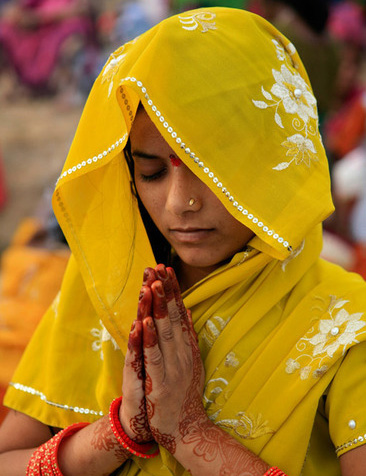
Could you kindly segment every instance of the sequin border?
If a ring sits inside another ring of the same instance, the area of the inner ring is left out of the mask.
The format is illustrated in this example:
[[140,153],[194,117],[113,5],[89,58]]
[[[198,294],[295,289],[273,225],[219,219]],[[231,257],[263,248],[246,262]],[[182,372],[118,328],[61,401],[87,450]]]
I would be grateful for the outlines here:
[[193,151],[182,140],[169,124],[161,112],[154,103],[147,92],[146,88],[141,81],[134,77],[126,77],[121,79],[119,84],[123,87],[122,83],[128,81],[136,84],[144,95],[148,105],[167,131],[175,141],[194,162],[206,174],[221,191],[234,207],[240,212],[249,220],[263,230],[269,236],[285,247],[288,251],[292,251],[292,248],[286,240],[256,217],[240,204],[230,192],[215,175]]
[[336,450],[337,455],[343,450],[347,448],[350,448],[357,444],[363,443],[364,445],[366,442],[366,433],[363,435],[361,435],[337,447],[336,446],[335,452]]
[[19,383],[10,382],[9,385],[20,391],[39,397],[42,401],[49,405],[65,410],[71,411],[77,413],[83,414],[87,414],[99,416],[104,416],[103,412],[75,406],[64,405],[59,403],[48,400],[45,394],[31,387],[23,385]]
[[91,158],[89,158],[66,170],[61,174],[57,180],[56,185],[58,185],[59,181],[66,177],[66,176],[70,175],[78,170],[81,170],[82,168],[97,162],[103,159],[120,145],[122,144],[127,137],[128,133],[126,133],[114,143],[107,149]]

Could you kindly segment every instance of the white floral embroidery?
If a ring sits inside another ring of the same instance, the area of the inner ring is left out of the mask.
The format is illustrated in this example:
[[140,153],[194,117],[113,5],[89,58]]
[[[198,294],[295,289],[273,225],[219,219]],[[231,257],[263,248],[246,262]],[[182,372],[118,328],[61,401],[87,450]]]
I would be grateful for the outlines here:
[[275,45],[277,58],[281,61],[284,61],[286,57],[285,55],[285,51],[284,47],[277,41],[278,40],[272,39],[273,44]]
[[118,350],[120,348],[119,347],[114,338],[112,337],[103,324],[100,320],[101,329],[94,328],[89,332],[93,335],[92,336],[98,338],[92,343],[92,347],[93,351],[99,352],[100,350],[100,356],[101,360],[104,360],[103,349],[103,345],[102,347],[103,342],[108,342],[109,340],[113,344],[114,350]]
[[183,29],[191,31],[196,30],[201,25],[201,32],[204,33],[210,30],[216,30],[216,24],[213,20],[216,18],[216,14],[211,12],[200,12],[187,16],[178,16]]
[[223,378],[215,378],[217,379],[213,379],[209,380],[205,386],[204,392],[203,399],[206,404],[214,403],[216,397],[224,391],[228,384],[227,380]]
[[[289,358],[286,363],[286,372],[292,374],[298,371],[302,380],[307,379],[311,373],[314,378],[322,376],[328,369],[327,363],[333,358],[335,353],[341,348],[341,355],[343,355],[350,346],[359,342],[356,337],[366,331],[360,332],[366,325],[366,321],[360,320],[364,313],[354,313],[350,314],[344,307],[349,301],[341,299],[331,296],[331,300],[327,311],[329,318],[320,320],[317,329],[311,328],[305,336],[297,343],[296,348],[300,353],[296,358]],[[304,361],[305,365],[300,365],[300,360]]]
[[[316,100],[307,84],[297,71],[291,72],[288,65],[281,63],[280,70],[272,69],[272,74],[275,81],[269,92],[261,85],[261,91],[265,100],[252,100],[254,105],[259,109],[275,108],[274,120],[279,127],[284,129],[283,120],[281,116],[282,107],[285,113],[294,116],[291,123],[295,133],[280,144],[287,149],[286,155],[293,158],[289,161],[284,161],[276,165],[273,169],[279,171],[287,169],[294,161],[296,165],[304,163],[309,167],[312,160],[317,160],[315,145],[308,135],[315,136],[317,132],[318,117],[317,113]],[[277,40],[272,40],[276,50],[277,59],[282,62],[286,61],[288,52]]]
[[232,430],[235,434],[243,439],[255,439],[261,436],[268,434],[272,434],[275,432],[268,426],[268,421],[263,418],[262,414],[254,415],[248,414],[244,412],[240,412],[236,415],[240,418],[230,419],[226,419],[220,420],[215,422],[215,424],[223,428]]
[[102,74],[102,79],[101,83],[110,82],[108,93],[108,97],[110,97],[114,84],[113,80],[118,71],[120,67],[123,63],[127,54],[125,51],[126,47],[133,44],[137,41],[139,37],[137,37],[131,41],[126,43],[113,53],[111,55],[109,59],[106,64]]
[[236,357],[235,353],[233,352],[229,352],[226,356],[224,365],[227,367],[233,367],[235,368],[239,366],[239,361]]
[[289,156],[293,156],[293,159],[288,162],[283,162],[279,164],[275,167],[272,168],[275,170],[282,170],[290,165],[294,160],[297,165],[303,162],[309,167],[311,160],[317,161],[316,152],[315,146],[311,140],[304,137],[300,134],[296,134],[292,136],[287,138],[281,145],[288,148],[286,155]]
[[215,316],[209,319],[208,319],[202,331],[201,337],[205,340],[207,344],[211,347],[217,338],[218,338],[222,331],[228,323],[232,317],[228,317],[226,321],[219,316]]
[[297,114],[306,124],[310,118],[317,119],[316,104],[315,98],[309,90],[307,84],[300,75],[296,72],[293,75],[285,65],[281,65],[281,71],[272,70],[272,73],[276,82],[271,89],[272,94],[279,98],[282,101],[285,111],[291,114]]

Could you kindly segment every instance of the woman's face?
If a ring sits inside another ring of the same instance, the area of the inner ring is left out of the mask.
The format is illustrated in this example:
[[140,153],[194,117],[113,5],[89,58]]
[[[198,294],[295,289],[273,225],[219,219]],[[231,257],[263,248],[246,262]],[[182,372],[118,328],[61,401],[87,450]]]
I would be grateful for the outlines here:
[[[130,136],[132,157],[134,161],[136,188],[140,198],[150,216],[162,234],[175,250],[182,262],[190,267],[207,269],[207,273],[217,268],[222,263],[233,256],[236,252],[241,250],[254,233],[231,216],[219,200],[203,182],[186,166],[178,159],[174,158],[174,152],[163,138],[145,111],[142,107],[138,112],[133,124]],[[195,199],[193,205],[191,199]]]

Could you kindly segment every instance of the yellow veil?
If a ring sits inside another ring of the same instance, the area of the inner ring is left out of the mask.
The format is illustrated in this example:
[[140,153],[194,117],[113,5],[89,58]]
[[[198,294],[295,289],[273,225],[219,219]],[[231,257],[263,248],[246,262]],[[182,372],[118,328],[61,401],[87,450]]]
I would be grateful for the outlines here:
[[[366,432],[366,420],[361,425],[361,408],[350,415],[359,422],[356,430],[348,425],[349,413],[339,402],[345,385],[351,385],[362,395],[362,385],[351,381],[350,365],[361,364],[360,345],[352,347],[364,338],[365,287],[362,280],[318,259],[321,247],[321,221],[332,212],[328,166],[319,132],[316,103],[305,71],[293,45],[264,19],[244,11],[226,8],[212,8],[192,11],[169,18],[113,53],[94,84],[54,195],[54,209],[73,252],[59,295],[42,321],[9,387],[5,403],[46,423],[62,427],[80,420],[91,421],[108,412],[109,402],[121,392],[121,376],[128,333],[136,312],[143,269],[156,263],[131,187],[131,180],[123,152],[137,107],[140,101],[166,141],[190,169],[217,195],[231,215],[255,232],[249,250],[236,254],[230,262],[184,293],[185,305],[192,310],[206,371],[205,406],[210,418],[270,464],[278,465],[291,476],[302,474],[340,474],[331,441],[340,453],[363,442],[343,446]],[[121,474],[183,474],[184,470],[162,449],[160,456],[150,461],[130,460],[121,470]],[[323,407],[318,409],[319,399],[327,393]]]

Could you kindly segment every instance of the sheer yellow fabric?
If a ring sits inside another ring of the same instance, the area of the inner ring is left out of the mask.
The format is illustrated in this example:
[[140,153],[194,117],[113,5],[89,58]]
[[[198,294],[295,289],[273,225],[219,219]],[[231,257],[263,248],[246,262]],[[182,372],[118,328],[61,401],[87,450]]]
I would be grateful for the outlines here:
[[[137,107],[140,101],[163,136],[188,167],[215,193],[232,215],[255,232],[248,249],[234,256],[230,262],[184,293],[184,302],[192,311],[206,372],[204,402],[209,418],[267,461],[294,476],[300,475],[302,468],[311,475],[340,473],[334,449],[322,456],[321,448],[339,446],[339,454],[364,442],[356,438],[366,433],[366,418],[357,412],[355,429],[347,422],[352,419],[352,403],[343,409],[340,421],[336,412],[344,389],[341,378],[333,389],[332,379],[342,371],[347,350],[365,338],[366,288],[361,278],[319,260],[321,245],[321,221],[332,212],[328,167],[318,128],[316,105],[305,71],[293,45],[266,21],[245,11],[214,7],[173,16],[113,53],[94,85],[54,195],[54,209],[73,252],[58,299],[42,321],[14,377],[6,398],[6,404],[54,426],[65,426],[79,420],[93,421],[107,412],[110,401],[120,393],[123,359],[130,326],[135,316],[143,269],[156,263],[131,188],[131,181],[123,152]],[[121,470],[122,475],[179,475],[185,472],[163,448],[159,457],[152,460],[131,460]],[[364,373],[363,352],[358,350],[348,357]],[[320,398],[330,392],[323,414],[318,406]],[[357,395],[366,390],[360,378],[356,383]],[[321,459],[323,472],[316,469],[317,457]],[[308,449],[310,439],[318,445]]]

